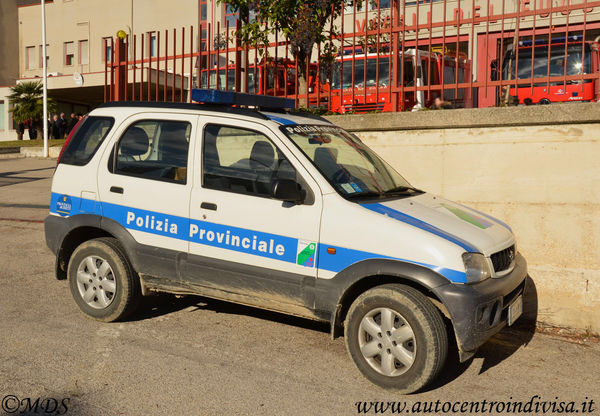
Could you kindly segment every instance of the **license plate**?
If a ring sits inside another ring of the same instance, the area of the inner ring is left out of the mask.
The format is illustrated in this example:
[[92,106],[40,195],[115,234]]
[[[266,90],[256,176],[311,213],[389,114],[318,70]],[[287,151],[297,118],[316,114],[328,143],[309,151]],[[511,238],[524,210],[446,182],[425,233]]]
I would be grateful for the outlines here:
[[508,311],[508,324],[509,326],[513,324],[521,315],[523,311],[523,300],[522,296],[520,296],[509,306]]

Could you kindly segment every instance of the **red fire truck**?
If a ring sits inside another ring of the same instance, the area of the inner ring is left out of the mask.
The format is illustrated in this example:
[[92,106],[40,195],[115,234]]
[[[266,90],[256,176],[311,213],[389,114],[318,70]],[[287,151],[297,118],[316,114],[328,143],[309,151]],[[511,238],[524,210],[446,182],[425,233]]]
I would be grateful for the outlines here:
[[[244,83],[247,82],[247,92],[257,94],[293,97],[296,93],[296,66],[294,60],[281,58],[276,61],[272,58],[267,58],[266,63],[264,59],[256,65],[252,62],[247,69],[240,68],[240,90],[244,91]],[[200,88],[205,88],[235,91],[235,65],[228,65],[227,68],[201,69]],[[317,64],[310,63],[307,85],[310,102],[316,104],[317,88],[321,88],[321,101],[326,100],[326,95],[317,77]],[[262,77],[266,70],[266,78]],[[225,75],[227,70],[227,80]]]
[[[502,72],[502,80],[517,80],[536,78],[545,78],[541,80],[533,80],[533,85],[527,84],[510,87],[510,95],[518,97],[519,102],[523,103],[528,98],[534,103],[547,104],[555,102],[596,101],[600,98],[600,61],[599,57],[600,45],[594,41],[584,41],[582,36],[570,36],[566,38],[553,38],[549,43],[547,38],[520,41],[516,50],[510,45],[503,59]],[[576,77],[595,73],[595,78],[581,80]],[[492,76],[498,79],[499,68],[492,69]],[[545,77],[561,77],[550,80]]]
[[[411,91],[404,91],[403,98],[399,92],[392,92],[398,96],[400,110],[415,110],[431,106],[435,98],[442,96],[442,79],[444,86],[443,99],[451,103],[453,107],[462,108],[473,106],[469,88],[454,88],[452,84],[469,82],[471,78],[471,63],[465,57],[413,49],[404,50],[403,61],[400,54],[396,65],[398,75],[396,79],[400,80],[402,71],[404,75],[402,83],[403,87],[430,87],[425,90]],[[378,54],[374,53],[360,54],[345,51],[345,55],[337,58],[338,67],[334,69],[332,84],[331,111],[341,113],[351,112],[360,113],[375,111],[394,111],[390,96],[390,74],[393,69],[389,54]]]

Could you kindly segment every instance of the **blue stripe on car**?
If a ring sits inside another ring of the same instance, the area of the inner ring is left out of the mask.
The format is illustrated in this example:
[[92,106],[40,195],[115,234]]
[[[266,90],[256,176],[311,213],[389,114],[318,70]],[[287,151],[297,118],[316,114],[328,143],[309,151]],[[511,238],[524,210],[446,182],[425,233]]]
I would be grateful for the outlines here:
[[294,125],[298,124],[286,118],[270,115],[268,115],[269,119],[270,119],[279,123],[285,126],[288,125]]
[[[235,251],[279,260],[296,264],[299,239],[291,237],[213,223],[146,210],[53,193],[51,197],[50,212],[64,216],[87,214],[100,215],[118,222],[125,228]],[[317,244],[315,265],[320,269],[337,273],[357,262],[370,259],[391,259],[416,264],[432,269],[453,282],[462,283],[466,282],[466,273],[420,262],[337,246],[322,244]],[[58,204],[67,197],[71,202],[70,210],[66,213],[64,204]],[[259,248],[261,240],[268,244],[262,252]],[[329,247],[336,248],[336,254],[326,253]],[[254,240],[258,243],[253,247]]]

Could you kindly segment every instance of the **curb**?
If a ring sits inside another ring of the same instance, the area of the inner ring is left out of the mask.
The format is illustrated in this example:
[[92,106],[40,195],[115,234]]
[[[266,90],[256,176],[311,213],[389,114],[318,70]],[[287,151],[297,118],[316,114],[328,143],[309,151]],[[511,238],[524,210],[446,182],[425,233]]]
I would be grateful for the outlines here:
[[4,148],[0,148],[0,155],[7,154],[21,153],[20,152],[21,147],[6,147]]
[[[0,159],[4,159],[21,158],[25,157],[30,158],[43,158],[43,147],[10,147],[6,148],[0,149]],[[49,147],[49,158],[58,158],[61,148],[60,146]]]

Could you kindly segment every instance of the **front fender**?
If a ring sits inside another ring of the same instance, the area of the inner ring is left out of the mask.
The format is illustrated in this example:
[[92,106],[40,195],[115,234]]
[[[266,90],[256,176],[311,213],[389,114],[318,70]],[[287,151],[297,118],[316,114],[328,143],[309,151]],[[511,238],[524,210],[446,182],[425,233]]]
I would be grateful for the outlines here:
[[439,287],[451,283],[448,279],[436,272],[424,266],[393,259],[369,259],[355,263],[338,273],[331,279],[317,279],[315,285],[315,309],[329,312],[331,321],[332,335],[336,336],[335,332],[340,326],[346,311],[355,297],[366,290],[382,284],[403,281],[410,282],[430,292]]

